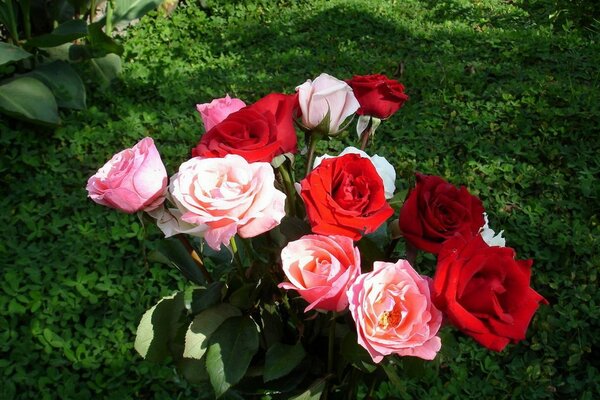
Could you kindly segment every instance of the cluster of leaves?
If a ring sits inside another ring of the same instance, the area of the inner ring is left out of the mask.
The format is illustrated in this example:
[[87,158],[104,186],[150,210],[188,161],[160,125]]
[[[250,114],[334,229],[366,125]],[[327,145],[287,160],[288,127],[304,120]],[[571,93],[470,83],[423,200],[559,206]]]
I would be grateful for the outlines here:
[[146,12],[160,4],[162,0],[110,0],[105,3],[106,16],[93,23],[96,12],[95,1],[62,0],[49,3],[41,0],[25,0],[17,2],[13,0],[3,0],[0,4],[0,21],[6,28],[7,42],[0,42],[0,112],[34,123],[53,126],[60,123],[58,108],[82,110],[86,108],[86,90],[80,75],[69,63],[87,61],[95,70],[95,75],[102,85],[106,85],[119,74],[121,66],[120,57],[124,48],[111,37],[112,27],[116,24],[123,24],[143,16]]
[[[484,201],[494,227],[502,230],[521,258],[535,258],[532,286],[551,302],[537,312],[525,342],[502,353],[491,353],[452,331],[443,337],[445,356],[424,366],[403,358],[380,386],[361,388],[357,398],[571,398],[591,399],[600,397],[599,347],[600,295],[598,291],[600,167],[597,119],[600,115],[598,37],[570,31],[554,32],[545,26],[534,25],[527,11],[501,0],[311,1],[291,2],[209,2],[206,10],[190,2],[165,20],[153,12],[127,33],[122,80],[111,93],[90,93],[95,107],[65,116],[62,127],[52,132],[1,121],[0,171],[3,238],[0,242],[1,264],[0,325],[8,328],[0,332],[0,398],[64,397],[173,398],[210,397],[213,389],[189,384],[166,363],[155,365],[140,359],[133,348],[136,328],[145,309],[176,291],[187,292],[179,271],[142,256],[144,229],[137,219],[86,203],[84,183],[117,149],[128,147],[147,134],[154,137],[171,174],[188,156],[202,129],[193,105],[229,94],[252,102],[270,91],[284,91],[324,71],[340,78],[379,71],[402,80],[411,98],[395,119],[381,127],[369,152],[382,154],[396,166],[399,187],[406,188],[414,170],[441,175],[456,184],[464,184]],[[319,151],[334,153],[345,145],[325,142]]]

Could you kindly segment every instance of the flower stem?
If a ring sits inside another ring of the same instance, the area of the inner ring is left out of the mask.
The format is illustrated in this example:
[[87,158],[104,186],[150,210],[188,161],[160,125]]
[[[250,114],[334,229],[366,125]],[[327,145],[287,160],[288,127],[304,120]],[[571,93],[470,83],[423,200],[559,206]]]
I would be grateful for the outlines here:
[[237,245],[235,240],[235,236],[231,236],[230,243],[231,249],[233,253],[235,261],[238,266],[240,272],[242,276],[243,279],[244,275],[244,270],[242,261],[238,251]]
[[306,172],[305,176],[306,176],[311,172],[314,162],[316,146],[317,143],[320,138],[320,135],[315,133],[316,132],[310,132],[309,134],[308,132],[309,138],[308,150],[306,168]]
[[334,363],[334,346],[335,342],[336,320],[337,312],[331,312],[331,323],[329,328],[328,353],[327,372],[332,374]]
[[290,175],[286,167],[282,163],[278,168],[278,170],[281,175],[285,188],[287,196],[289,209],[289,214],[295,217],[296,213],[296,192]]
[[190,255],[195,264],[197,265],[205,279],[208,284],[213,282],[212,278],[210,274],[206,268],[201,258],[189,241],[185,235],[181,234],[177,234],[176,236],[178,240],[182,243]]
[[364,151],[367,146],[371,132],[371,127],[369,127],[362,132],[361,136],[360,149]]

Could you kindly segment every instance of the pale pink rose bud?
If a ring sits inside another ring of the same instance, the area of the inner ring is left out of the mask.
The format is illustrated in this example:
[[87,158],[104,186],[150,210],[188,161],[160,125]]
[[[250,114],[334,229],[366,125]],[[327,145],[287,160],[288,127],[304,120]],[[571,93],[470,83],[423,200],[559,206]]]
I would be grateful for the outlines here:
[[200,114],[206,131],[207,132],[213,127],[225,119],[230,114],[246,106],[246,105],[242,100],[235,98],[231,98],[228,94],[226,97],[212,100],[210,103],[198,104],[196,106],[197,110]]
[[[195,157],[183,163],[171,180],[169,191],[179,212],[171,214],[186,224],[170,225],[177,229],[185,225],[185,230],[192,231],[197,236],[202,236],[211,248],[218,250],[222,244],[227,245],[236,232],[240,237],[249,238],[268,231],[278,225],[285,214],[285,194],[275,188],[275,176],[270,163],[262,162],[249,163],[241,156],[230,154],[222,158],[207,158]],[[191,229],[190,224],[198,228]]]
[[89,178],[86,188],[91,199],[97,203],[128,213],[132,213],[143,210],[150,211],[160,206],[164,201],[167,184],[167,173],[157,149],[152,138],[147,137],[138,142],[134,147],[122,151],[112,157],[96,174]]
[[355,322],[358,335],[358,343],[368,351],[374,362],[378,363],[387,355],[394,354],[419,357],[431,361],[441,348],[441,341],[437,335],[442,319],[442,314],[431,302],[430,285],[431,279],[419,275],[405,259],[395,263],[375,262],[372,272],[360,275],[348,290],[349,309]]
[[303,84],[295,88],[299,95],[299,104],[302,114],[302,124],[307,128],[311,129],[317,127],[329,113],[329,122],[328,133],[333,134],[337,133],[345,119],[355,113],[359,109],[360,105],[353,93],[352,89],[347,83],[325,73],[321,73],[314,81],[308,80]]
[[305,312],[315,309],[329,311],[343,311],[348,305],[347,291],[348,287],[360,273],[360,254],[358,248],[354,247],[352,239],[344,236],[305,235],[298,240],[288,243],[281,253],[282,265],[283,270],[289,281],[280,284],[279,287],[296,290],[309,304],[306,308]]

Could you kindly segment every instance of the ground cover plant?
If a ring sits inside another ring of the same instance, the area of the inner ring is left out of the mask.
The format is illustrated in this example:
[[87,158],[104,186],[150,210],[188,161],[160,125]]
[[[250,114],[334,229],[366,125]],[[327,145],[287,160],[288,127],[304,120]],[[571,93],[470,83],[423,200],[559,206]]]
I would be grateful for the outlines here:
[[[173,172],[197,142],[202,126],[193,105],[227,94],[252,101],[271,91],[281,91],[324,70],[339,77],[380,71],[403,81],[411,98],[399,115],[377,135],[369,151],[385,155],[397,167],[399,186],[406,188],[414,171],[442,175],[485,199],[491,217],[523,258],[535,259],[533,285],[551,304],[538,310],[524,343],[502,353],[491,353],[457,334],[445,359],[452,361],[422,366],[407,358],[398,368],[399,381],[383,381],[372,390],[375,398],[597,398],[600,394],[598,364],[599,295],[597,290],[599,197],[598,86],[600,54],[596,35],[542,25],[517,4],[500,1],[314,1],[247,2],[181,5],[169,19],[151,14],[126,35],[122,79],[107,90],[88,94],[90,109],[62,115],[63,126],[54,131],[2,119],[1,155],[3,223],[1,284],[0,348],[1,398],[78,398],[91,397],[134,398],[196,398],[208,393],[185,382],[166,364],[157,365],[142,361],[133,350],[134,333],[141,314],[161,297],[184,288],[179,272],[154,261],[144,237],[156,237],[159,232],[144,228],[136,218],[93,206],[85,197],[85,180],[113,154],[149,134],[156,139],[168,171]],[[362,388],[363,398],[371,388]]]

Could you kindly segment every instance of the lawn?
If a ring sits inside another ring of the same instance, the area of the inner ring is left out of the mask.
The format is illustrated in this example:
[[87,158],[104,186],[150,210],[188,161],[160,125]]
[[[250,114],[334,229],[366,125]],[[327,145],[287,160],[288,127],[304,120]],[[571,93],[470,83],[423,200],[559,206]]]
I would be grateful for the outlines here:
[[[1,223],[4,229],[0,246],[0,398],[115,398],[182,399],[207,397],[207,392],[182,380],[168,362],[157,365],[142,360],[133,348],[135,330],[142,314],[160,298],[187,285],[180,273],[147,257],[158,231],[142,225],[135,215],[120,214],[90,202],[84,187],[88,177],[116,152],[149,135],[154,138],[170,175],[189,157],[203,130],[194,106],[228,94],[251,102],[271,92],[292,92],[296,86],[324,71],[341,79],[357,74],[382,73],[403,81],[410,99],[401,111],[381,126],[368,152],[385,156],[396,168],[399,188],[406,188],[415,171],[440,175],[456,185],[465,185],[483,200],[494,228],[502,230],[520,258],[534,258],[532,286],[550,302],[534,316],[526,340],[498,354],[485,349],[457,331],[447,346],[445,363],[416,364],[408,359],[398,372],[403,379],[398,387],[384,381],[376,391],[378,398],[480,398],[493,399],[600,398],[600,294],[597,277],[600,266],[600,36],[592,31],[551,25],[520,7],[523,1],[479,0],[351,0],[211,1],[205,9],[191,1],[179,6],[170,18],[151,13],[126,32],[123,69],[120,79],[107,89],[97,88],[88,70],[89,109],[62,115],[63,125],[56,130],[0,119]],[[333,152],[354,141],[351,134],[341,142],[325,143],[319,150]]]

